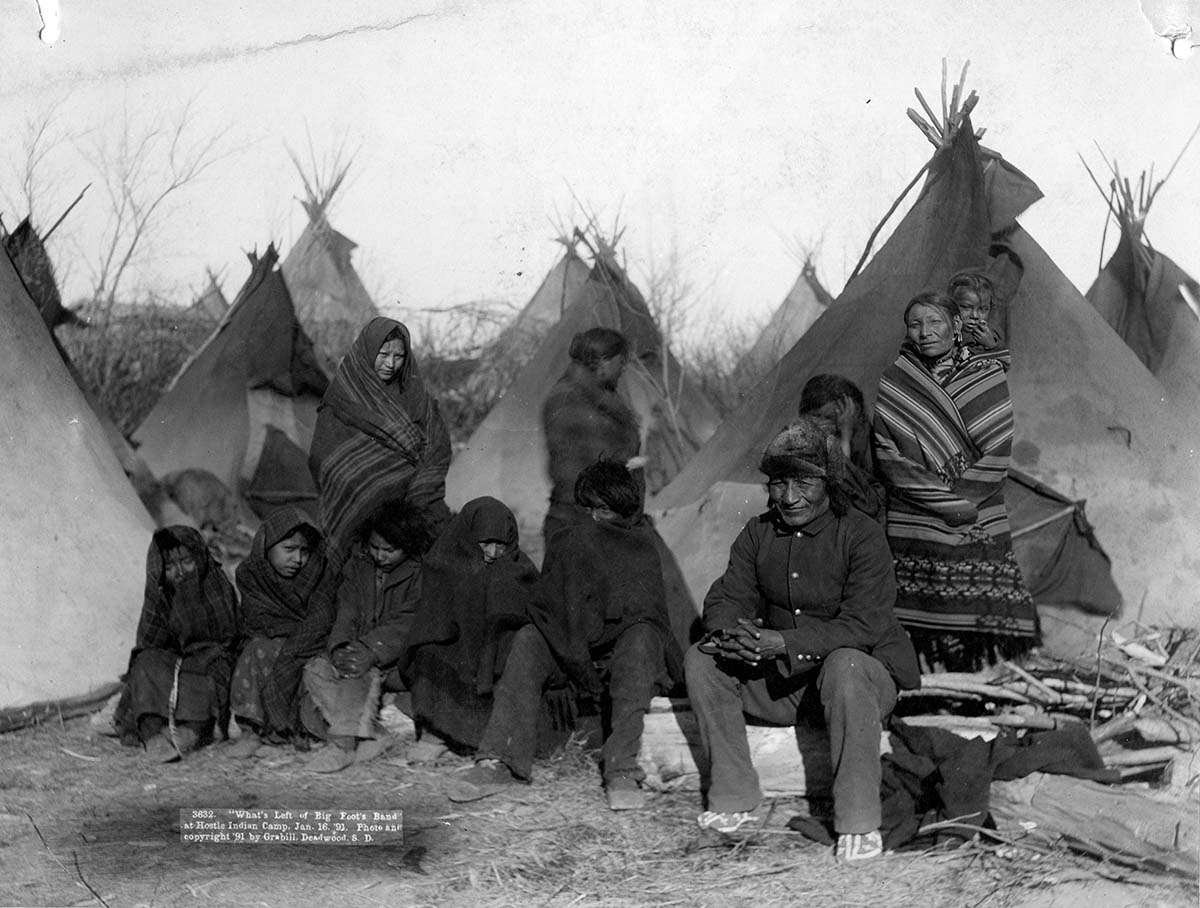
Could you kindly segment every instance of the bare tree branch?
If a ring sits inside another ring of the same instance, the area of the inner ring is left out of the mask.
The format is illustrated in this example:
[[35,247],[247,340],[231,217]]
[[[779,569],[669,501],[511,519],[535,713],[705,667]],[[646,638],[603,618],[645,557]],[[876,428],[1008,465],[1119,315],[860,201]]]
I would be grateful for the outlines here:
[[92,272],[92,297],[109,308],[114,304],[122,280],[164,215],[167,205],[179,192],[202,176],[209,168],[232,153],[225,140],[229,131],[228,127],[204,136],[192,97],[172,119],[158,118],[146,126],[134,121],[126,104],[118,134],[96,140],[88,156],[97,171],[109,205],[108,221]]

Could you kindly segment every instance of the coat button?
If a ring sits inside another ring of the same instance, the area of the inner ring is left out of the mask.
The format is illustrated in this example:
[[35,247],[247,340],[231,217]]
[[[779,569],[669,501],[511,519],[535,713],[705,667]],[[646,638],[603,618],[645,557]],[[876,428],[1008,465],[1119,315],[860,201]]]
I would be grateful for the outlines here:
[[799,616],[803,613],[801,609],[795,609],[793,613],[794,615]]
[[799,576],[798,572],[794,572],[790,575],[793,579],[797,579]]

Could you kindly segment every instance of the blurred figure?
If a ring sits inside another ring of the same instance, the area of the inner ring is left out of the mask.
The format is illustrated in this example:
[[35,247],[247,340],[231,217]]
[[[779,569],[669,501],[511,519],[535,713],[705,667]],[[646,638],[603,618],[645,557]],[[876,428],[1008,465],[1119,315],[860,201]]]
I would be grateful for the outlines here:
[[802,390],[798,415],[813,418],[824,431],[835,440],[845,460],[844,485],[855,507],[882,524],[886,518],[886,493],[883,485],[875,475],[870,430],[861,389],[847,378],[834,374],[818,374],[809,379]]
[[552,484],[549,507],[542,530],[546,544],[558,529],[590,519],[586,511],[576,503],[574,493],[576,480],[582,470],[602,458],[622,463],[632,470],[644,492],[641,470],[645,460],[639,456],[641,442],[637,417],[616,390],[630,352],[628,340],[616,330],[597,327],[576,334],[571,342],[569,367],[551,391],[543,407],[542,420],[548,451],[548,467]]

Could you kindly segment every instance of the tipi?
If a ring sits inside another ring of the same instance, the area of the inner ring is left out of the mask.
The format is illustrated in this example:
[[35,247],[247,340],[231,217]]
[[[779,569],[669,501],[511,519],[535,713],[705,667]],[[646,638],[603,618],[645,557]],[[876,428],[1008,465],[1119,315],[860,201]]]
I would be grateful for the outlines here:
[[562,298],[562,315],[546,334],[537,350],[452,462],[447,479],[448,503],[455,508],[480,495],[495,495],[513,509],[521,528],[523,543],[536,553],[541,550],[541,530],[550,491],[541,413],[546,396],[567,367],[570,342],[575,333],[597,326],[610,327],[625,333],[636,353],[622,379],[620,387],[641,419],[644,452],[650,459],[646,480],[651,489],[661,488],[711,434],[719,421],[711,404],[684,374],[682,368],[667,349],[643,297],[617,263],[611,244],[598,242],[593,266],[582,284],[571,281],[575,268],[569,254],[563,273],[572,292]]
[[216,330],[185,365],[133,435],[139,451],[157,476],[191,468],[207,470],[218,477],[232,492],[243,496],[260,515],[285,502],[315,508],[316,490],[306,462],[318,403],[329,382],[314,359],[312,344],[298,322],[288,290],[276,265],[277,254],[272,244],[261,258],[251,253],[251,274]]
[[1136,193],[1128,181],[1122,179],[1115,165],[1111,165],[1113,175],[1109,206],[1120,227],[1120,238],[1115,251],[1086,294],[1088,300],[1152,373],[1161,381],[1171,403],[1185,409],[1194,420],[1200,404],[1200,316],[1183,297],[1189,290],[1193,300],[1200,299],[1200,285],[1167,256],[1154,248],[1146,238],[1145,223],[1155,197],[1165,183],[1165,178],[1152,185],[1144,172],[1138,181]]
[[207,283],[204,291],[196,297],[190,308],[194,312],[210,322],[220,322],[230,307],[222,291],[216,275],[209,269],[206,273]]
[[0,378],[7,390],[0,444],[5,469],[0,472],[0,493],[6,503],[0,521],[0,549],[5,567],[0,574],[0,592],[8,618],[0,649],[0,713],[7,714],[36,703],[84,696],[116,681],[124,671],[140,611],[144,579],[145,554],[153,526],[104,437],[102,429],[54,347],[8,255],[0,253],[0,305],[4,326]]
[[1195,622],[1200,584],[1200,564],[1193,555],[1200,543],[1200,529],[1187,511],[1196,494],[1195,427],[1174,417],[1163,404],[1159,384],[1110,330],[1014,218],[1041,195],[1034,183],[996,154],[978,145],[969,117],[975,94],[938,131],[925,128],[936,147],[921,195],[876,255],[675,479],[650,504],[660,511],[659,528],[678,556],[694,592],[702,594],[724,565],[713,553],[727,550],[740,524],[764,505],[758,461],[766,442],[795,414],[804,381],[817,372],[840,373],[859,384],[871,404],[881,372],[893,361],[903,335],[902,312],[908,300],[922,289],[942,287],[953,272],[965,267],[990,267],[1000,274],[1020,274],[1019,286],[1008,304],[1008,336],[1015,361],[1009,380],[1016,416],[1015,465],[1035,479],[1088,503],[1088,514],[1112,559],[1113,576],[1127,603],[1144,603],[1142,621]]
[[806,257],[801,272],[783,302],[779,305],[755,342],[738,363],[736,369],[745,374],[757,376],[762,375],[778,362],[794,345],[832,302],[833,298],[818,280],[811,257]]
[[331,375],[362,327],[379,314],[351,261],[351,254],[357,244],[331,226],[327,218],[327,212],[336,193],[343,183],[348,167],[341,168],[327,184],[318,179],[310,182],[297,162],[307,197],[301,203],[308,217],[308,223],[282,264],[283,276],[294,303],[297,317],[314,344],[320,366]]
[[479,363],[468,380],[469,396],[495,399],[506,390],[522,367],[532,358],[547,333],[562,317],[569,303],[577,297],[588,278],[590,270],[575,250],[576,239],[563,236],[556,240],[565,247],[562,255],[546,276],[534,294],[513,320],[482,353]]

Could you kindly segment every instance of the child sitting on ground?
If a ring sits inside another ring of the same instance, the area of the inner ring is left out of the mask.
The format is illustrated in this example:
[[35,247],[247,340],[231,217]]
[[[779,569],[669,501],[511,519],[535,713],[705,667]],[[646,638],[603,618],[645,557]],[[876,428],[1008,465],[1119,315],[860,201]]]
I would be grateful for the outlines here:
[[233,757],[254,757],[261,743],[280,744],[290,741],[301,751],[309,748],[300,720],[300,708],[304,692],[302,681],[304,664],[321,650],[333,625],[336,576],[327,563],[323,538],[309,516],[296,505],[279,508],[267,516],[254,538],[249,556],[237,567],[236,578],[241,598],[239,621],[243,642],[233,675],[230,706],[243,735],[227,751]]
[[421,511],[400,502],[388,502],[377,509],[361,528],[359,549],[343,566],[337,594],[337,613],[325,652],[311,659],[304,668],[305,686],[316,709],[303,712],[308,732],[333,744],[316,755],[307,768],[320,772],[337,772],[355,762],[367,762],[384,752],[388,742],[377,725],[381,693],[406,691],[396,666],[407,646],[413,620],[421,595],[421,556],[431,542]]
[[640,521],[642,486],[622,463],[602,460],[581,470],[574,488],[575,501],[591,515],[592,521],[560,529],[549,538],[542,575],[534,589],[531,623],[518,630],[494,694],[492,714],[479,745],[477,763],[465,776],[481,797],[503,786],[530,779],[536,740],[535,728],[543,691],[564,679],[580,690],[599,698],[610,717],[601,751],[601,767],[609,806],[615,810],[640,808],[644,803],[638,757],[646,710],[666,670],[664,649],[669,627],[661,564],[654,545]]
[[232,655],[237,633],[236,598],[233,588],[197,530],[181,525],[155,531],[148,550],[144,602],[125,684],[116,712],[116,723],[124,744],[143,744],[150,759],[171,762],[224,732],[228,711]]

